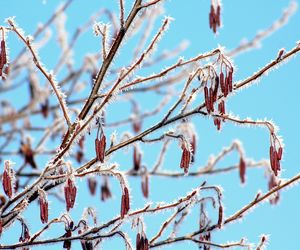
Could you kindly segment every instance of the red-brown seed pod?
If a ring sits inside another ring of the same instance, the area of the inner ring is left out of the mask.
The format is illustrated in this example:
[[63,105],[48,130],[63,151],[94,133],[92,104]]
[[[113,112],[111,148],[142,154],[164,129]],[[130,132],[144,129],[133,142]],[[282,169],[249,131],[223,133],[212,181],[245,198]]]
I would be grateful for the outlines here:
[[136,250],[140,250],[141,248],[141,237],[140,233],[137,233],[136,238]]
[[208,90],[207,86],[205,86],[204,89],[204,95],[206,108],[208,113],[210,113],[210,102]]
[[21,142],[20,153],[24,156],[25,162],[26,163],[28,163],[32,168],[37,169],[37,167],[34,157],[34,153],[31,147],[30,143],[27,143]]
[[95,178],[88,178],[88,187],[91,194],[91,195],[95,195],[96,192],[97,182]]
[[185,145],[183,145],[182,148],[183,148],[181,160],[180,165],[181,168],[183,168],[185,173],[187,173],[189,168],[191,157],[191,152],[187,149]]
[[226,92],[225,91],[225,87],[224,74],[222,71],[220,74],[220,84],[222,93]]
[[40,213],[40,218],[42,223],[47,223],[48,221],[48,203],[47,199],[46,194],[43,190],[39,190],[39,197]]
[[2,181],[3,189],[6,195],[10,198],[12,197],[13,191],[13,177],[14,173],[12,169],[11,168],[11,162],[9,161],[5,161],[4,164],[4,171],[2,177]]
[[270,163],[271,169],[274,170],[274,148],[272,144],[270,147],[269,153],[270,161]]
[[214,20],[214,8],[212,4],[210,8],[209,19],[209,25],[210,29],[212,29]]
[[233,73],[231,69],[228,74],[228,84],[229,92],[232,92],[233,88],[233,81],[232,83],[233,79],[232,77]]
[[143,196],[146,198],[148,198],[149,194],[149,178],[148,173],[146,173],[142,175],[141,189],[142,189]]
[[134,147],[133,152],[133,163],[134,167],[133,165],[135,171],[139,171],[141,164],[141,154],[138,150],[137,147]]
[[217,19],[216,17],[216,23],[218,26],[219,28],[221,25],[221,8],[219,4],[217,7],[217,11],[216,15]]
[[66,184],[64,188],[65,199],[66,203],[66,207],[67,211],[74,207],[76,197],[77,189],[75,185],[74,186],[74,181],[70,178],[68,178],[66,182]]
[[84,154],[82,150],[78,150],[76,154],[76,161],[79,163],[81,163],[83,158]]
[[101,200],[104,201],[112,197],[112,195],[109,187],[108,182],[106,179],[103,184],[101,186]]
[[79,140],[78,145],[81,150],[85,149],[84,148],[84,146],[85,136],[82,136]]
[[134,121],[133,124],[133,130],[135,133],[139,133],[141,130],[141,121]]
[[242,184],[245,183],[246,168],[246,164],[243,158],[243,157],[240,158],[239,167],[239,176]]
[[105,153],[106,145],[106,138],[104,134],[101,134],[100,139],[96,138],[95,141],[95,147],[97,159],[102,163],[104,162]]
[[123,219],[124,217],[128,212],[130,208],[130,204],[129,195],[128,189],[129,188],[125,187],[122,195],[121,204],[121,218]]
[[217,224],[220,229],[222,227],[223,219],[223,206],[221,205],[219,206],[218,217],[218,223]]
[[47,98],[44,104],[43,102],[41,105],[41,112],[44,118],[47,118],[49,113],[49,101]]
[[282,147],[279,147],[277,154],[278,161],[279,160],[281,160],[282,159],[283,149]]
[[214,88],[210,87],[209,92],[209,99],[210,109],[213,113],[214,111],[214,102],[213,89]]
[[5,40],[2,40],[1,43],[1,53],[2,63],[4,66],[7,62],[6,48],[5,44]]

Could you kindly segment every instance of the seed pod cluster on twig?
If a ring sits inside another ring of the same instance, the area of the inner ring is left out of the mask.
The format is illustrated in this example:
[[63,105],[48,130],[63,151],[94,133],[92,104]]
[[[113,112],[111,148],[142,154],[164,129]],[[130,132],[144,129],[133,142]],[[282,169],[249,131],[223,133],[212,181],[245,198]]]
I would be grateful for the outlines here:
[[210,29],[212,29],[215,34],[217,32],[217,28],[220,28],[221,24],[221,9],[220,2],[218,1],[212,0],[210,8],[209,19],[209,23]]

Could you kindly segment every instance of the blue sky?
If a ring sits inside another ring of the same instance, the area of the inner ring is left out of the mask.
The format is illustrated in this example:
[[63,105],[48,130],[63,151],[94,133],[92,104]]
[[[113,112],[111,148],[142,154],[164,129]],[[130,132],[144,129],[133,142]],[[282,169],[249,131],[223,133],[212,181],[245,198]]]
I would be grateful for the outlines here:
[[[165,4],[165,15],[171,16],[175,19],[160,43],[160,50],[175,47],[181,40],[188,40],[191,46],[181,55],[186,58],[211,50],[220,45],[228,49],[236,48],[243,38],[252,39],[257,31],[268,27],[282,14],[282,10],[288,5],[290,1],[255,0],[249,1],[223,0],[222,27],[216,37],[208,28],[208,16],[210,1],[198,0],[167,0]],[[300,171],[298,160],[300,144],[298,119],[300,115],[298,97],[300,88],[297,73],[299,69],[299,57],[297,56],[262,78],[259,82],[231,97],[228,102],[227,109],[242,118],[250,117],[254,119],[271,119],[278,125],[286,147],[282,164],[283,169],[282,178],[290,178]],[[298,227],[300,220],[299,211],[300,207],[298,185],[281,192],[280,204],[272,206],[267,202],[260,205],[248,214],[242,221],[227,226],[222,230],[213,233],[212,240],[219,243],[238,240],[245,236],[250,242],[257,243],[261,234],[271,235],[268,249],[297,249]],[[248,171],[246,186],[240,184],[237,172],[209,177],[185,178],[181,180],[162,178],[152,178],[150,197],[153,202],[162,201],[167,202],[179,197],[206,180],[209,184],[222,185],[224,192],[225,216],[230,215],[253,199],[258,190],[267,191],[267,180],[262,169]],[[228,146],[235,138],[243,142],[247,157],[257,160],[268,158],[269,140],[269,133],[264,128],[244,127],[226,123],[219,134],[214,127],[211,120],[198,117],[192,119],[197,129],[199,140],[196,167],[204,165],[211,154],[217,154],[224,146]],[[300,38],[299,22],[300,17],[299,10],[291,19],[288,24],[264,40],[261,47],[242,54],[233,59],[237,68],[234,80],[241,80],[252,74],[276,57],[278,50],[282,48],[291,49]],[[13,0],[9,1],[0,0],[1,21],[10,16],[15,16],[17,21],[27,34],[34,32],[37,22],[45,22],[60,1],[49,0],[44,3],[40,0],[22,1]],[[80,215],[86,203],[91,201],[98,210],[100,221],[105,221],[119,212],[119,197],[117,184],[112,180],[113,200],[104,203],[100,202],[98,196],[91,198],[85,189],[86,181],[78,182],[80,192],[76,206],[72,213],[76,218]],[[84,23],[92,13],[102,7],[117,8],[117,1],[107,0],[97,1],[76,1],[67,12],[67,26],[71,31],[78,25]],[[98,42],[90,30],[75,48],[75,65],[81,65],[82,56],[86,53],[97,50]],[[50,70],[57,59],[59,51],[54,39],[52,45],[40,51],[41,59]],[[143,199],[139,189],[140,181],[135,178],[128,178],[133,193],[132,208],[142,207],[146,200]],[[179,160],[178,146],[174,142],[168,153],[164,167],[168,169],[176,170]],[[148,235],[153,235],[161,222],[161,215],[145,217]],[[198,213],[194,211],[186,221],[179,233],[183,234],[197,228]],[[156,160],[157,148],[145,147],[143,161],[150,165]],[[36,220],[37,205],[32,205],[25,214],[34,229],[41,225]],[[131,152],[123,152],[114,156],[114,160],[126,167],[131,164]],[[122,249],[123,245],[120,239],[105,241],[102,249]],[[141,98],[143,109],[150,109],[161,100],[146,96]],[[15,39],[9,38],[11,55],[13,56],[23,45]],[[125,62],[132,52],[124,46],[115,64]],[[51,204],[51,210],[57,214],[63,207],[54,199]],[[14,227],[2,241],[10,242],[18,227]],[[111,109],[111,118],[123,115],[117,106]],[[183,243],[169,246],[169,249],[182,249]],[[236,161],[238,157],[232,157],[223,162],[229,164]],[[19,103],[23,102],[21,90],[18,97],[14,96]],[[198,249],[196,245],[186,242],[189,249]],[[157,120],[147,120],[144,126],[154,124]],[[0,96],[0,100],[13,97],[7,94]],[[127,10],[133,0],[127,0]],[[129,48],[132,42],[128,41]],[[48,249],[40,247],[36,249]],[[159,19],[156,26],[160,24]]]

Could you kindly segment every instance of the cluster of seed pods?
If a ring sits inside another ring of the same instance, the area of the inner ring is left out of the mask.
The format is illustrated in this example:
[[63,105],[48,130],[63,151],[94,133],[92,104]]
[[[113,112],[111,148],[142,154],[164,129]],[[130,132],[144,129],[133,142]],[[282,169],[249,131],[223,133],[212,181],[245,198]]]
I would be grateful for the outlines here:
[[6,195],[10,198],[12,197],[13,192],[13,188],[14,172],[12,168],[11,167],[11,162],[7,160],[7,161],[4,162],[4,171],[2,177],[2,181],[3,189]]
[[217,32],[217,28],[220,28],[221,24],[221,7],[219,1],[216,5],[212,0],[209,16],[209,23],[210,29],[212,29],[215,34]]
[[136,239],[136,250],[148,250],[149,248],[149,243],[147,238],[144,232],[140,233],[142,234],[139,233],[137,234]]
[[191,155],[192,155],[188,147],[184,141],[181,146],[182,150],[181,162],[180,163],[180,168],[183,168],[184,169],[184,173],[186,174],[188,173],[189,165],[190,167],[191,157],[192,159]]
[[[225,109],[225,100],[229,93],[233,92],[233,67],[228,59],[221,55],[218,60],[220,63],[220,73],[218,74],[213,66],[208,67],[208,76],[202,76],[204,77],[198,76],[199,80],[203,79],[202,83],[204,84],[204,96],[205,106],[208,114],[215,113],[215,104],[218,103],[218,113],[221,115],[225,114],[226,110]],[[214,124],[219,131],[221,128],[221,124],[222,118],[215,116],[214,119]]]
[[72,178],[68,178],[65,185],[64,190],[66,205],[67,212],[68,211],[74,207],[76,197],[77,189]]
[[127,187],[124,187],[122,194],[121,203],[121,215],[120,213],[122,220],[124,217],[128,212],[130,208],[130,203],[129,192]]

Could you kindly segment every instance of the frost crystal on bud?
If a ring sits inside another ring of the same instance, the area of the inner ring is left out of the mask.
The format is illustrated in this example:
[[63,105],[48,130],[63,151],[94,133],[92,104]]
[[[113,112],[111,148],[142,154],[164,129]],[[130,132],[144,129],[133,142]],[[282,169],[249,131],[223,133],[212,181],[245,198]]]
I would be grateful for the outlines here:
[[68,212],[71,209],[69,208],[73,208],[75,202],[77,190],[76,186],[74,185],[74,181],[70,178],[68,178],[66,182],[66,184],[64,188],[65,199],[66,203],[66,208]]

